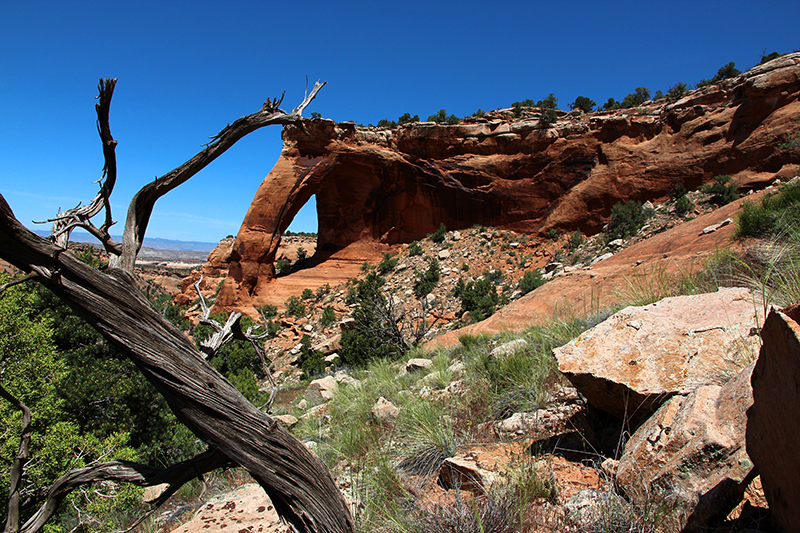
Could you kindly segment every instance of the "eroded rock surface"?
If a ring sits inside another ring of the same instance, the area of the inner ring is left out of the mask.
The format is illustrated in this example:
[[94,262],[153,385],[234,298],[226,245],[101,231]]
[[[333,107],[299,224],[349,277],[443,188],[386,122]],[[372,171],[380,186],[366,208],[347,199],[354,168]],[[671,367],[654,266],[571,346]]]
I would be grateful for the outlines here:
[[395,244],[420,239],[443,223],[451,230],[480,224],[531,234],[579,229],[587,235],[599,231],[609,218],[611,207],[620,200],[665,198],[679,182],[691,190],[719,174],[729,174],[745,189],[769,182],[787,167],[800,163],[800,155],[777,147],[795,127],[794,119],[800,112],[800,54],[791,54],[753,69],[737,78],[700,89],[671,104],[656,103],[634,109],[575,116],[567,114],[547,128],[535,116],[515,121],[510,112],[499,112],[451,126],[417,122],[392,130],[379,130],[325,120],[306,121],[307,134],[291,126],[283,130],[284,147],[280,159],[260,187],[224,262],[230,272],[216,302],[217,311],[260,305],[275,273],[274,264],[281,236],[304,203],[316,195],[319,227],[316,262],[359,243]]

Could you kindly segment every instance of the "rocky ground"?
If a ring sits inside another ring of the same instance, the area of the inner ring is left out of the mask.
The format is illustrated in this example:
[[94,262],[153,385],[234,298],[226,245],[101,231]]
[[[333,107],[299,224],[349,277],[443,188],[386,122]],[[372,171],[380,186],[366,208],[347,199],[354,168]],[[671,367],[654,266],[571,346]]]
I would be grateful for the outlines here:
[[[730,247],[733,225],[729,222],[740,208],[741,201],[716,209],[701,192],[692,192],[696,210],[678,218],[670,202],[653,206],[653,216],[637,235],[625,241],[607,244],[597,235],[570,249],[567,234],[543,241],[512,232],[479,227],[447,233],[444,242],[420,241],[422,253],[410,255],[410,244],[393,249],[397,263],[386,275],[386,295],[396,300],[399,307],[423,310],[412,289],[417,273],[427,268],[432,258],[439,260],[442,279],[428,298],[429,345],[453,346],[460,335],[526,329],[561,308],[590,310],[608,306],[624,298],[623,291],[637,275],[646,284],[655,284],[660,277],[695,271],[719,247]],[[324,307],[332,306],[340,324],[354,308],[347,301],[347,279],[334,283],[323,265],[279,277],[273,285],[282,297],[298,296],[304,287],[312,290],[314,297],[305,300],[307,312],[299,317],[281,316],[282,331],[266,345],[275,363],[276,377],[286,390],[277,411],[295,410],[304,390],[291,391],[300,384],[297,369],[292,366],[300,336],[310,334],[316,347],[330,356],[338,347],[339,323],[324,328],[319,321]],[[539,514],[555,513],[563,517],[564,509],[595,509],[599,497],[608,492],[608,479],[631,479],[631,467],[662,463],[651,447],[631,446],[630,455],[600,465],[573,457],[551,455],[546,463],[560,490],[557,501],[539,503]],[[466,479],[481,478],[487,483],[505,470],[513,443],[530,437],[526,416],[545,417],[556,424],[572,417],[582,402],[602,404],[604,400],[591,397],[590,386],[572,394],[581,401],[554,400],[543,413],[520,413],[495,423],[496,443],[462,448],[446,467]],[[181,527],[181,531],[220,531],[235,527],[242,531],[282,531],[274,516],[260,515],[250,507],[269,509],[261,489],[253,485],[209,503]],[[452,288],[460,277],[466,281],[492,275],[500,271],[508,304],[488,320],[472,325],[459,313],[460,301],[452,295]],[[692,383],[686,390],[676,389],[680,401],[668,408],[679,414],[697,400],[687,393],[702,383],[709,402],[727,393],[723,373],[728,379],[742,369],[744,359],[722,372],[727,363],[723,353],[722,359],[689,367],[676,382]],[[764,531],[764,496],[757,479],[745,487],[746,503],[731,511],[723,531],[740,530],[741,524],[757,523],[753,530]],[[648,389],[648,397],[662,399],[651,404],[638,423],[645,422],[670,394],[662,382],[670,380],[658,369],[664,365],[680,369],[680,363],[650,362],[632,357],[626,367],[647,370],[659,384]],[[703,434],[716,434],[711,422],[692,422],[684,429],[675,425],[672,440],[655,448],[683,447],[700,457],[716,444],[681,436],[708,425]],[[532,293],[521,295],[517,287],[519,279],[531,269],[540,269],[549,281]],[[739,417],[737,443],[730,452],[730,464],[742,465],[743,425]],[[363,276],[382,259],[377,252],[371,265],[353,265],[339,273],[350,277]],[[710,307],[722,309],[730,323],[730,304],[698,303],[700,310]],[[429,488],[424,498],[447,498],[447,490]],[[315,385],[312,404],[323,399],[325,385]],[[632,389],[616,398],[640,394],[634,385],[620,385]],[[640,326],[630,331],[643,329],[637,317],[626,317],[625,322]],[[340,374],[332,381],[341,386],[351,378]],[[741,312],[753,314],[752,296]],[[758,318],[736,319],[746,328]],[[311,248],[308,241],[296,240],[291,245]],[[614,365],[601,359],[596,365],[601,369]],[[656,419],[657,428],[672,427],[669,423]],[[346,493],[348,484],[346,474],[339,479]],[[564,356],[562,372],[572,373]],[[600,376],[603,383],[624,378]],[[704,342],[724,347],[724,342],[708,339]],[[663,345],[666,333],[653,333]],[[721,323],[708,329],[731,330]],[[592,358],[584,353],[577,358],[588,361]],[[757,343],[746,360],[753,360]],[[691,413],[678,416],[693,420]],[[749,382],[749,372],[740,382]],[[600,338],[607,340],[608,334],[599,333]],[[749,338],[746,332],[735,339]],[[292,423],[290,416],[282,422]]]

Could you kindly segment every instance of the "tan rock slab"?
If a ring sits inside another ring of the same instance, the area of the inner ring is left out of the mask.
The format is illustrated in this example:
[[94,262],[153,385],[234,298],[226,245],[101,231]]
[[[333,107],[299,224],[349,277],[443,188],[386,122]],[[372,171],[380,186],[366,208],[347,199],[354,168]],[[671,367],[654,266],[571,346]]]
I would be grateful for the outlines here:
[[630,420],[636,425],[644,420],[672,395],[689,393],[701,385],[725,382],[755,358],[761,339],[751,333],[758,325],[753,296],[747,288],[723,288],[716,293],[668,298],[646,306],[625,308],[564,346],[553,350],[560,370],[587,399],[589,403],[618,417]]

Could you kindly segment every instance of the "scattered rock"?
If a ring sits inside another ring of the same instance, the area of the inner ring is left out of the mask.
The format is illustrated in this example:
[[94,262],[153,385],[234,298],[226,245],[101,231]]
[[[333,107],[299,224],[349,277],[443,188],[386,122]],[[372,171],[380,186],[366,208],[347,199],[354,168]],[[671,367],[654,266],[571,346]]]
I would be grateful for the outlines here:
[[429,369],[433,365],[433,361],[429,359],[423,358],[412,358],[406,363],[405,370],[410,373]]
[[469,491],[475,493],[484,493],[491,485],[495,479],[495,474],[478,466],[477,462],[470,458],[461,455],[445,459],[439,471],[439,483],[448,489],[454,488],[464,491]]
[[619,248],[624,246],[624,240],[619,238],[613,240],[608,243],[608,247],[613,248]]
[[800,456],[797,451],[800,440],[800,359],[800,324],[786,314],[773,310],[769,314],[762,331],[763,345],[752,375],[752,382],[754,402],[747,414],[747,451],[761,475],[761,481],[774,522],[785,532],[800,531],[800,483]]
[[600,262],[610,258],[615,254],[608,252],[606,253],[601,255],[594,259],[590,264],[593,265]]
[[760,342],[758,336],[751,336],[751,330],[758,325],[752,295],[749,290],[741,288],[722,288],[717,293],[669,298],[643,307],[627,307],[554,352],[560,370],[592,405],[637,425],[643,421],[673,394],[687,394],[703,384],[723,383],[755,358]]
[[293,428],[298,422],[297,418],[290,414],[286,414],[282,415],[276,415],[272,417],[276,420],[282,425],[288,429]]
[[443,249],[438,252],[438,259],[440,260],[444,260],[448,259],[451,255],[451,251],[447,249]]
[[493,349],[490,353],[490,357],[502,357],[506,356],[511,355],[518,350],[526,348],[529,345],[525,339],[520,338],[505,343]]
[[703,229],[700,234],[703,235],[715,232],[716,231],[721,228],[733,223],[732,219],[728,218],[721,222],[713,225],[708,226]]
[[336,379],[332,376],[327,376],[322,378],[314,380],[310,383],[305,393],[305,396],[308,401],[312,403],[318,403],[327,401],[331,399],[338,386]]
[[374,419],[381,424],[387,426],[392,427],[396,421],[401,410],[382,396],[381,396],[374,405],[371,410],[371,414]]

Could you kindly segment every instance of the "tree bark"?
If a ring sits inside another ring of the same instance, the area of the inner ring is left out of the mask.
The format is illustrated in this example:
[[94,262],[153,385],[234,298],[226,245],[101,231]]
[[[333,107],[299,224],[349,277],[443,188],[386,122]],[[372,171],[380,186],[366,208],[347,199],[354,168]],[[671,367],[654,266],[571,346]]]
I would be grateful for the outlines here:
[[0,256],[24,271],[38,273],[38,280],[59,296],[121,352],[131,359],[164,397],[179,420],[200,438],[249,471],[270,497],[278,513],[302,532],[348,532],[354,530],[351,515],[326,466],[276,421],[257,409],[205,360],[203,356],[188,339],[150,305],[137,288],[134,278],[124,270],[111,268],[107,275],[84,264],[69,252],[35,235],[17,221],[4,198],[0,195]]
[[23,419],[18,452],[14,459],[10,472],[10,483],[8,509],[8,513],[4,531],[8,533],[15,533],[19,532],[20,512],[20,498],[21,494],[20,487],[25,465],[29,458],[31,440],[32,436],[31,419],[31,413],[28,407],[0,385],[0,396],[22,411]]

